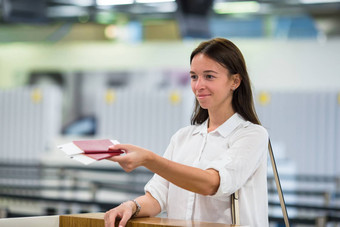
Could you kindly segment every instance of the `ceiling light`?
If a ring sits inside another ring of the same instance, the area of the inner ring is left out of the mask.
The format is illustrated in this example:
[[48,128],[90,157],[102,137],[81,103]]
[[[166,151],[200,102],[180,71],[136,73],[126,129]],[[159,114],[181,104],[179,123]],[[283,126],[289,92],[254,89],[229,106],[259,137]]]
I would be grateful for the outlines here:
[[329,3],[339,3],[340,1],[340,0],[299,0],[301,3],[306,4],[314,4]]
[[47,15],[50,17],[67,17],[84,16],[88,15],[86,11],[86,10],[81,7],[73,6],[52,6],[54,7],[49,7],[47,11]]
[[216,2],[213,7],[214,11],[218,14],[228,14],[247,13],[253,13],[258,12],[260,8],[260,4],[258,2],[252,1],[244,1],[242,2]]
[[158,3],[171,2],[175,2],[175,0],[136,0],[136,3]]
[[96,4],[100,6],[105,6],[118,5],[122,5],[133,4],[134,2],[134,0],[96,0]]
[[[54,3],[60,4],[73,5],[85,7],[91,6],[95,3],[94,2],[93,0],[59,0],[55,1],[51,1]],[[1,0],[0,1],[1,3]]]
[[177,4],[174,2],[169,2],[167,3],[161,4],[155,9],[157,12],[166,13],[176,12],[177,8]]

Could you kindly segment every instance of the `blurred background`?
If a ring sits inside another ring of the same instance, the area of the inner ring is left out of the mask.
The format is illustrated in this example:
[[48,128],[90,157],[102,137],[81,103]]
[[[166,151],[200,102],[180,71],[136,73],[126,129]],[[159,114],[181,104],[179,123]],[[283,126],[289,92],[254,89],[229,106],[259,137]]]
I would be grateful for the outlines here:
[[[190,88],[189,61],[190,53],[201,41],[215,37],[224,37],[233,41],[243,52],[252,82],[257,112],[263,125],[267,128],[271,138],[290,218],[293,226],[337,226],[340,222],[340,97],[340,0],[268,0],[246,1],[212,0],[10,0],[0,0],[0,218],[91,212],[103,212],[126,200],[142,194],[144,185],[152,175],[148,170],[141,168],[127,174],[114,164],[107,161],[102,161],[86,166],[68,158],[56,146],[75,140],[109,138],[146,147],[162,156],[172,135],[180,128],[189,124],[194,101]],[[271,226],[284,226],[270,163],[268,163],[269,218]]]

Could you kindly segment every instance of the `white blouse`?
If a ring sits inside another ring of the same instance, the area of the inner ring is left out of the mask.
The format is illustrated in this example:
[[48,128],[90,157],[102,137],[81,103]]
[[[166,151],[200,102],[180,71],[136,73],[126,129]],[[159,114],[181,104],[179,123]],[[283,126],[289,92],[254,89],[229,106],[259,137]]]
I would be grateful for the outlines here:
[[220,176],[220,184],[217,193],[212,196],[205,196],[185,190],[169,182],[163,178],[155,174],[151,180],[145,185],[145,191],[149,192],[159,203],[163,212],[167,212],[168,218],[177,219],[190,219],[209,222],[213,222],[231,224],[231,206],[230,195],[239,189],[240,224],[254,227],[259,226],[264,227],[268,226],[267,170],[268,133],[263,127],[244,120],[237,112],[224,123],[215,130],[211,132],[207,133],[207,121],[200,125],[193,125],[182,128],[174,134],[166,151],[164,157],[173,161],[190,166],[206,169],[212,168],[218,171]]

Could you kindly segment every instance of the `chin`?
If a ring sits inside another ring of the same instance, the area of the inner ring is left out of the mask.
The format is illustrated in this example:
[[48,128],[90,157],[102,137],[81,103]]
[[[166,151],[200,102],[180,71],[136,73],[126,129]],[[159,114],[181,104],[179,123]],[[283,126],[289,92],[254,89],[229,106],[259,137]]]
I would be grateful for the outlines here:
[[200,107],[203,109],[208,109],[208,107],[209,106],[205,105],[200,104]]

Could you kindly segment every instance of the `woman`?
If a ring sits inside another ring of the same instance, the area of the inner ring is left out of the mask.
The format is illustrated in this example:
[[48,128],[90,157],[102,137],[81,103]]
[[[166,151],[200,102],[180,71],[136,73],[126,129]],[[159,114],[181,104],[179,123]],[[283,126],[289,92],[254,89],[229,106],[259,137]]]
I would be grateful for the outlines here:
[[142,148],[131,145],[114,145],[113,149],[122,149],[126,151],[126,155],[113,157],[109,159],[118,162],[127,173],[140,166],[146,167],[156,174],[145,187],[145,195],[123,203],[119,206],[105,213],[105,220],[106,226],[113,226],[117,217],[121,218],[119,225],[123,227],[132,216],[143,217],[154,216],[163,211],[167,212],[168,218],[177,219],[190,219],[202,221],[231,224],[231,196],[234,192],[239,191],[239,202],[240,224],[252,226],[268,226],[267,189],[267,154],[268,136],[267,132],[260,124],[254,109],[251,87],[244,59],[239,49],[231,41],[221,38],[216,38],[202,43],[192,52],[190,60],[191,69],[190,73],[192,90],[196,98],[196,105],[192,118],[192,125],[181,129],[174,134],[163,157]]

